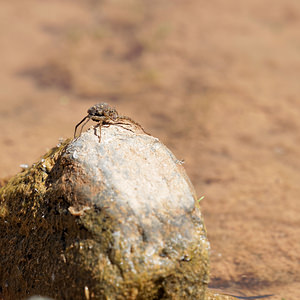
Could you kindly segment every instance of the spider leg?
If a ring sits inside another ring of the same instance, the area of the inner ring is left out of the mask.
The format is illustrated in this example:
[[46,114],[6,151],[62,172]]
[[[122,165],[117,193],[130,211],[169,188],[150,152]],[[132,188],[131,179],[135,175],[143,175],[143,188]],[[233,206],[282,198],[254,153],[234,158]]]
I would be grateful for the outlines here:
[[117,121],[114,122],[110,124],[117,125],[126,125],[131,126],[132,124],[131,123],[127,123],[122,121],[119,122]]
[[82,131],[84,127],[90,120],[90,118],[88,118],[86,122],[81,126],[80,133],[79,135],[81,135]]
[[130,123],[123,122],[121,119],[119,122],[118,118],[117,120],[105,120],[107,121],[103,122],[103,126],[117,125],[118,126],[124,129],[129,131],[134,132],[134,131],[129,128],[128,128],[124,126],[121,125],[125,125],[132,126],[132,124]]
[[133,130],[124,126],[121,125],[132,125],[132,124],[121,122],[123,123],[119,123],[117,122],[113,124],[116,125],[124,129],[129,131],[134,132]]
[[76,137],[76,132],[79,125],[83,123],[86,119],[87,118],[89,118],[89,115],[88,115],[82,119],[75,127],[74,136],[75,139]]
[[99,134],[98,139],[99,137],[99,144],[101,141],[101,128],[103,124],[103,120],[100,120],[96,126],[94,128],[94,134],[97,136],[96,128],[100,127],[99,128]]
[[[125,116],[119,116],[119,118],[117,118],[121,121],[120,124],[121,122],[122,124],[122,120],[126,120],[132,123],[141,129],[145,134],[150,135],[150,134],[146,132],[142,126],[140,124],[129,117]],[[127,124],[126,125],[129,123],[124,123],[123,121],[123,124]]]

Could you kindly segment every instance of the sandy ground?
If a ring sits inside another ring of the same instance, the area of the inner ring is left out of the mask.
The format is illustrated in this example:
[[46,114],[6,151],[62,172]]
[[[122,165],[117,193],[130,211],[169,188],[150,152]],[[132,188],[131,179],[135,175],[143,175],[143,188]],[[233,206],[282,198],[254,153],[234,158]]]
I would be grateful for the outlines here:
[[33,0],[22,1],[13,0],[0,2],[0,154],[1,160],[0,179],[18,173],[20,164],[31,164],[63,137],[72,137],[75,124],[86,114],[87,108],[96,103],[105,101],[116,107],[119,112],[131,117],[143,125],[147,131],[165,143],[179,159],[184,159],[187,172],[196,188],[199,197],[206,196],[201,202],[211,246],[211,286],[240,295],[275,294],[271,299],[300,300],[300,148],[300,2],[296,0],[237,1],[231,0],[175,0],[169,1],[147,0],[62,0],[43,1]]

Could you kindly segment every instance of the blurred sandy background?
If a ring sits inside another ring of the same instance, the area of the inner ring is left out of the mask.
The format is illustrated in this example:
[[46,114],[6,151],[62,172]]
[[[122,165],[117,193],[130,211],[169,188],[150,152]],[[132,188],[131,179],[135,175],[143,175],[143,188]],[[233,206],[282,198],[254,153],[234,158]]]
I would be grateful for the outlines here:
[[273,299],[300,299],[300,67],[300,0],[253,0],[249,1],[219,0],[164,0],[80,0],[25,1],[0,1],[0,155],[1,159],[0,178],[12,175],[20,170],[19,164],[32,164],[49,148],[57,144],[60,137],[72,137],[75,124],[82,119],[90,105],[105,101],[143,125],[146,130],[166,144],[178,158],[185,160],[185,167],[200,197],[205,196],[201,203],[211,245],[211,286],[243,295],[274,293]]

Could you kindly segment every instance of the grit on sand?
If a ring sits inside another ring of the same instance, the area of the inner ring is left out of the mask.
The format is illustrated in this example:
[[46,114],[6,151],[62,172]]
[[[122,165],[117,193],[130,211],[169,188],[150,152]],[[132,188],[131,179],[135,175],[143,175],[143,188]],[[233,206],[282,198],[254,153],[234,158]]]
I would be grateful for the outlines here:
[[204,196],[201,205],[211,245],[211,287],[241,295],[276,294],[271,299],[300,299],[300,147],[300,32],[300,2],[295,0],[210,1],[194,0],[181,1],[135,0],[44,1],[32,0],[23,1],[1,1],[0,8],[1,81],[0,98],[0,143],[1,163],[0,178],[11,176],[20,170],[19,164],[31,164],[62,138],[71,137],[75,126],[84,116],[91,105],[100,102],[108,102],[124,115],[128,115],[168,146],[178,159],[186,161],[184,165],[196,189],[199,198]]

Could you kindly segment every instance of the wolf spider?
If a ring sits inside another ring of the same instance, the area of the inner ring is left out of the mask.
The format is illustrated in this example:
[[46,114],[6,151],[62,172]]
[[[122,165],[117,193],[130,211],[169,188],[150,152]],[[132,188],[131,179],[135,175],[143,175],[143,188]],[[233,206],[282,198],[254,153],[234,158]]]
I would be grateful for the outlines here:
[[133,124],[140,128],[143,132],[147,134],[141,125],[130,118],[126,116],[119,116],[118,112],[114,108],[110,107],[107,103],[99,103],[89,108],[87,112],[88,114],[75,126],[74,137],[75,139],[76,137],[77,128],[84,122],[84,123],[81,127],[79,136],[80,135],[84,127],[88,122],[90,120],[94,121],[99,123],[94,127],[96,135],[96,128],[99,127],[100,134],[99,135],[99,143],[101,140],[101,127],[105,125],[109,126],[110,125],[117,125],[129,131],[134,132],[130,129],[121,125],[131,125]]

